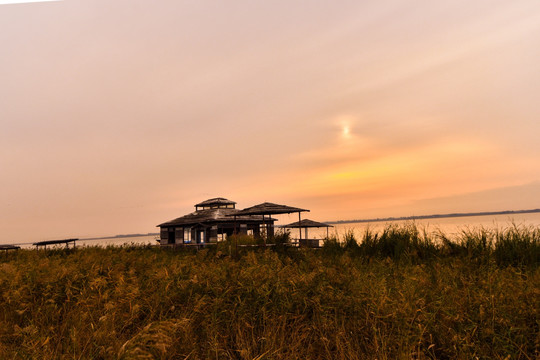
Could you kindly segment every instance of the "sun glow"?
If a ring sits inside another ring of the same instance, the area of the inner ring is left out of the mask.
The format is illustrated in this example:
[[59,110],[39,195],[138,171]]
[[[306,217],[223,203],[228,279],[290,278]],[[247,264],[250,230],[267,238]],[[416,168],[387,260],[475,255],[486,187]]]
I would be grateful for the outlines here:
[[342,115],[335,117],[333,121],[335,125],[336,130],[338,130],[340,135],[342,139],[351,139],[354,135],[352,126],[357,122],[357,118],[355,116],[346,114],[347,115]]
[[[431,197],[443,196],[446,192],[475,191],[479,186],[473,183],[468,185],[464,183],[465,174],[471,173],[472,169],[464,159],[483,160],[487,154],[495,152],[495,148],[485,143],[474,140],[466,141],[459,139],[453,139],[433,144],[423,144],[386,151],[380,147],[376,152],[371,150],[371,145],[366,147],[363,141],[357,141],[356,135],[352,133],[353,140],[345,140],[319,152],[310,154],[307,159],[312,158],[327,160],[320,163],[319,167],[313,169],[295,183],[286,183],[296,195],[300,193],[307,197],[314,197],[321,193],[327,196],[355,196],[367,199],[385,199],[391,195],[404,201],[427,194]],[[484,169],[485,176],[477,181],[484,183],[497,174]],[[448,166],[462,169],[456,173],[448,174]],[[355,154],[372,154],[367,156],[355,156]],[[340,131],[344,130],[345,126],[341,124]]]

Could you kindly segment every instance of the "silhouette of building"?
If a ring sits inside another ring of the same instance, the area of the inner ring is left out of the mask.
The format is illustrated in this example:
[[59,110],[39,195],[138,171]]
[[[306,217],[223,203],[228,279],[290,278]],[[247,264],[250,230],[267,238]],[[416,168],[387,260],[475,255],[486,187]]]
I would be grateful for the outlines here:
[[195,205],[195,211],[191,213],[167,222],[157,225],[160,229],[160,245],[172,245],[213,243],[224,240],[235,233],[252,235],[257,237],[261,235],[261,230],[265,229],[267,234],[273,234],[274,223],[275,219],[258,215],[244,215],[240,214],[236,215],[240,211],[236,209],[236,202],[223,198],[212,198]]

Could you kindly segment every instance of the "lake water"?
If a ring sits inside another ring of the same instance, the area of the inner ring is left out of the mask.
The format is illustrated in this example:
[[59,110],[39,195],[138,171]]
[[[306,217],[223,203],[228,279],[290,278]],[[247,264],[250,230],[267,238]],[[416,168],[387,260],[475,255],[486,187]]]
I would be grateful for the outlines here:
[[[482,227],[491,229],[498,228],[506,228],[515,224],[519,226],[527,226],[540,227],[540,213],[529,213],[527,214],[501,215],[475,216],[447,218],[416,220],[414,222],[420,230],[426,229],[430,233],[441,231],[451,238],[459,234],[462,230],[480,228]],[[335,225],[328,230],[330,235],[337,234],[340,238],[348,231],[353,231],[357,239],[361,239],[367,228],[377,232],[382,231],[386,225],[392,224],[403,225],[412,221],[401,221],[380,221],[365,223],[344,223]],[[147,235],[143,236],[121,238],[77,240],[77,247],[82,246],[118,246],[134,244],[137,245],[153,245],[157,244],[158,235]],[[325,237],[327,233],[325,228],[309,229],[308,234],[309,238],[314,239],[321,239]],[[280,219],[275,225],[287,224],[296,220],[292,219]],[[291,234],[293,238],[298,238],[298,229],[291,229]],[[24,244],[22,248],[33,248],[32,244]],[[303,229],[301,237],[305,238],[305,233]]]
[[101,246],[110,246],[135,245],[155,245],[159,243],[155,240],[160,237],[157,235],[143,235],[145,236],[140,236],[117,238],[97,239],[81,240],[77,241],[77,246],[94,246],[98,245]]
[[[494,229],[496,228],[501,229],[516,225],[530,227],[540,227],[540,213],[528,213],[527,214],[495,215],[458,217],[430,219],[414,220],[414,224],[422,231],[424,229],[429,233],[442,232],[451,238],[457,236],[462,230],[483,228]],[[335,224],[334,227],[329,229],[329,234],[337,234],[340,238],[346,231],[353,231],[357,239],[361,239],[367,228],[379,233],[387,226],[391,224],[402,225],[413,222],[412,220],[400,220],[398,221],[380,221],[365,223],[347,223]],[[324,238],[326,235],[326,229],[309,229],[309,238]],[[295,229],[290,232],[294,237],[298,237],[298,230]],[[302,235],[304,237],[304,231]]]
[[[96,239],[82,239],[76,241],[76,247],[89,246],[113,246],[132,245],[130,244],[139,245],[146,245],[150,244],[153,245],[157,244],[156,238],[159,237],[156,235],[146,235],[144,236],[139,236],[118,238]],[[27,249],[31,249],[36,247],[29,243],[20,243],[16,245],[18,245],[22,248]],[[47,246],[47,249],[52,248],[63,248],[66,246],[62,244],[62,245]],[[73,246],[73,244],[69,244],[69,248]],[[42,241],[40,240],[36,240],[35,242]]]
[[[450,237],[456,236],[461,230],[478,228],[482,227],[491,229],[498,228],[505,228],[515,224],[519,226],[529,226],[540,227],[540,213],[530,213],[526,214],[502,215],[475,216],[447,218],[416,220],[414,222],[421,230],[424,229],[429,232],[436,232],[441,231]],[[386,225],[393,224],[402,225],[413,222],[400,220],[391,222],[383,221],[364,223],[344,223],[335,225],[329,229],[329,235],[336,234],[340,237],[347,231],[353,231],[357,239],[361,239],[368,226],[371,230],[379,232],[383,230]],[[113,239],[104,239],[88,241],[81,241],[76,244],[84,245],[100,245],[104,246],[108,245],[137,244],[157,244],[156,240],[157,236],[147,236]],[[327,232],[325,228],[318,229],[309,229],[308,234],[309,238],[317,238],[321,239],[325,237]],[[284,224],[295,221],[293,218],[281,219],[277,217],[279,220],[276,225]],[[298,238],[298,229],[291,229],[291,234],[293,238]],[[305,233],[303,229],[301,237],[305,238]]]

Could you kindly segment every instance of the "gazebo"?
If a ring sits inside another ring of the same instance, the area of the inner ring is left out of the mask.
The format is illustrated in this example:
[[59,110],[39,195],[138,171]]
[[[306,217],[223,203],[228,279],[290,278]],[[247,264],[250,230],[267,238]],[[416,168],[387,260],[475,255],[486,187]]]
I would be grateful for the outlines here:
[[308,219],[304,219],[287,225],[283,225],[282,228],[300,228],[300,235],[302,229],[305,229],[305,240],[300,237],[299,241],[299,245],[302,246],[315,247],[319,247],[319,239],[309,239],[308,232],[308,228],[321,228],[326,227],[327,233],[328,238],[328,232],[329,228],[334,226],[324,223],[318,222]]
[[[305,209],[272,203],[266,202],[241,210],[232,215],[234,217],[244,215],[262,215],[263,219],[263,226],[265,223],[265,217],[268,216],[269,220],[271,215],[298,213],[299,221],[301,221],[301,212],[309,212],[309,210]],[[273,225],[267,231],[267,235],[271,233],[273,234]],[[300,240],[302,236],[301,229],[299,229]],[[265,246],[266,244],[266,237],[265,238]]]

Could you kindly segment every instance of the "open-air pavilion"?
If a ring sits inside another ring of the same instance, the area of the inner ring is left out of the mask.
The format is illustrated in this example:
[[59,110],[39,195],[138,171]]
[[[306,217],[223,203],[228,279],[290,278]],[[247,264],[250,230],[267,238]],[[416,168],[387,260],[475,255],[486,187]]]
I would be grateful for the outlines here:
[[[305,209],[272,203],[265,202],[239,211],[232,216],[241,216],[252,215],[250,216],[258,215],[262,215],[263,219],[263,227],[266,223],[265,222],[267,215],[269,220],[272,215],[289,214],[294,213],[298,213],[299,221],[301,221],[301,212],[309,212],[309,210]],[[267,236],[264,238],[266,246],[266,241],[269,236],[273,236],[274,232],[273,221],[269,221],[269,226],[266,226],[266,232]],[[302,239],[301,229],[299,229],[299,239]]]
[[19,250],[21,246],[8,244],[2,244],[4,245],[0,245],[0,250],[5,250],[3,251],[7,254],[8,251],[11,250]]
[[282,228],[296,228],[300,229],[300,235],[303,228],[305,232],[305,239],[299,238],[299,246],[315,247],[319,247],[319,243],[320,239],[309,239],[308,228],[326,228],[326,237],[328,238],[329,232],[328,234],[329,228],[334,226],[329,224],[314,221],[309,219],[304,219],[287,225],[283,225]]
[[48,244],[49,245],[56,245],[65,244],[67,249],[68,247],[69,249],[69,244],[72,242],[74,249],[76,245],[76,241],[80,239],[77,238],[71,238],[73,239],[55,240],[50,240],[38,242],[32,244],[38,248],[42,246],[46,249]]

